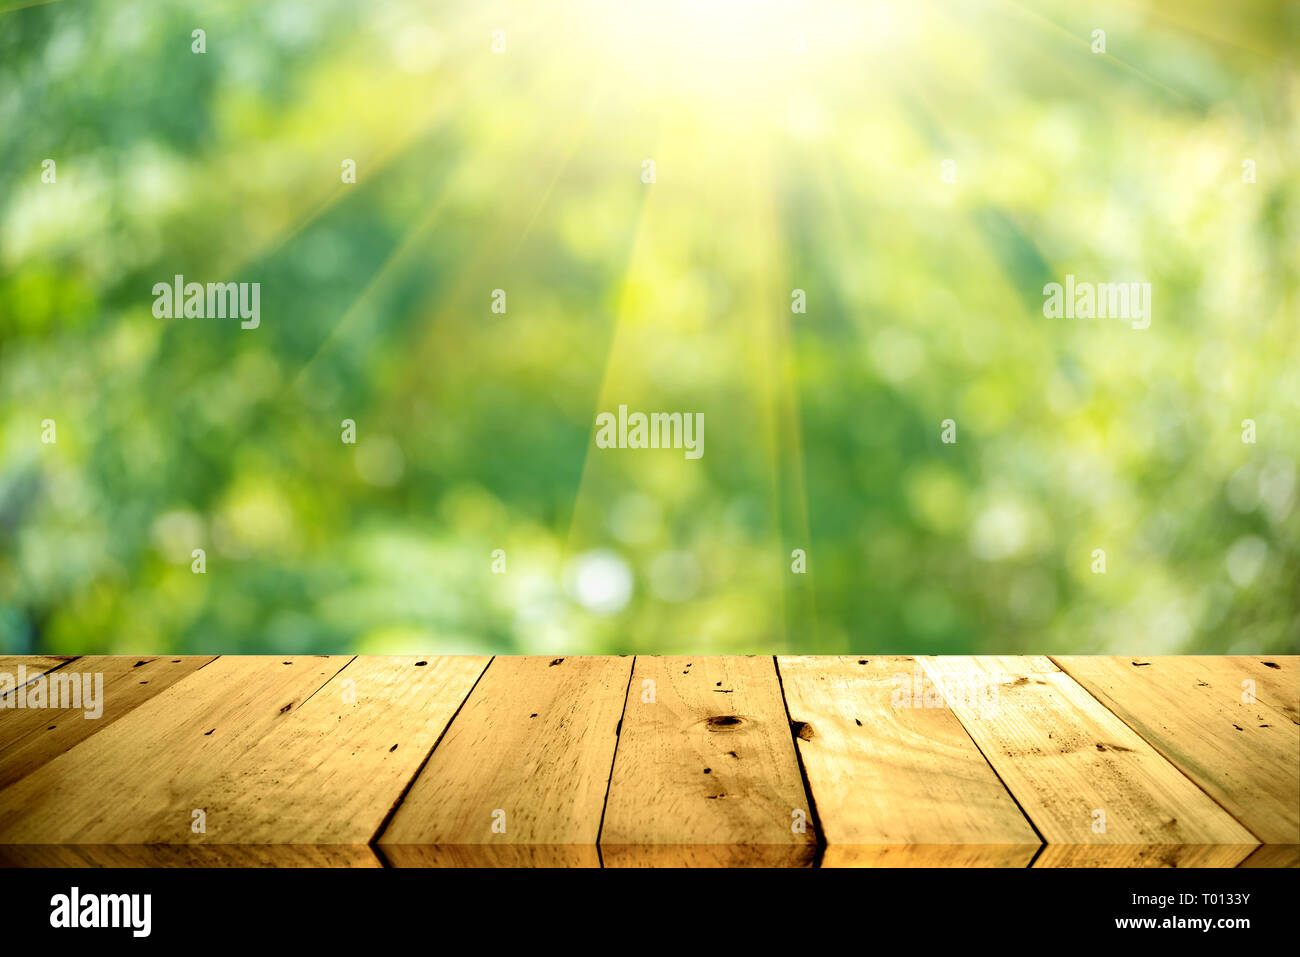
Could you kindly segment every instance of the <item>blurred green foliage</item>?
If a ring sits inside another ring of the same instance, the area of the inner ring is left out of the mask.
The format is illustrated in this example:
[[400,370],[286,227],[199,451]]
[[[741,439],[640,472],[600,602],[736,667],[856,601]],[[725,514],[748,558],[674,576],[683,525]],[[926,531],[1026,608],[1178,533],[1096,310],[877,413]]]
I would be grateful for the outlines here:
[[[1278,2],[1040,3],[636,3],[64,2],[0,4],[0,652],[677,652],[1295,652],[1300,650],[1300,377],[1296,251],[1300,249],[1300,6]],[[1152,282],[1152,325],[1043,318],[1043,285],[1071,273],[1084,280]],[[618,408],[705,413],[705,455],[594,448],[594,415]],[[151,287],[178,274],[196,282],[261,282],[261,328],[220,320],[154,318]],[[808,313],[791,314],[791,290],[806,290]],[[341,182],[342,160],[356,160],[357,183]],[[493,289],[508,293],[506,314],[491,312]],[[343,419],[356,421],[357,444],[341,442]],[[192,30],[206,30],[206,53],[192,53]],[[1242,420],[1255,420],[1257,443],[1242,443]],[[959,441],[939,441],[950,417]]]

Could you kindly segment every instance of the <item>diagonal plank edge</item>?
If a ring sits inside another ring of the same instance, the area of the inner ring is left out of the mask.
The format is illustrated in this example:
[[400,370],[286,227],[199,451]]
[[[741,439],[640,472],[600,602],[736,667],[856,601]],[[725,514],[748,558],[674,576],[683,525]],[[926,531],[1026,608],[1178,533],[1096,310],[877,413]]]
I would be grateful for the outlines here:
[[103,675],[103,716],[88,720],[66,701],[56,706],[16,690],[0,697],[0,866],[1172,866],[1300,867],[1299,658],[1294,656],[1028,657],[784,656],[653,657],[114,656],[0,658],[0,677],[22,665],[30,690],[85,674]]
[[806,799],[811,826],[816,839],[817,850],[813,866],[820,866],[827,841],[804,759],[799,743],[803,726],[792,717],[789,702],[779,661],[780,656],[772,655],[772,661],[776,674],[778,690],[785,710],[785,717],[795,749],[796,760]]
[[185,677],[112,724],[0,792],[0,844],[145,844],[184,841],[199,823],[201,808],[191,802],[194,792],[217,775],[341,669],[352,657],[302,657],[224,656]]
[[60,667],[46,672],[50,701],[57,697],[73,706],[55,711],[40,709],[13,710],[0,724],[0,791],[69,749],[106,728],[144,702],[216,659],[212,656],[154,657],[89,656],[77,659],[75,667]]
[[814,861],[817,840],[772,656],[684,657],[637,656],[605,810],[601,849],[606,866],[791,864],[807,866]]
[[[1059,666],[1213,798],[1265,844],[1300,844],[1300,729],[1285,712],[1269,705],[1263,696],[1256,697],[1258,659],[1223,656],[1191,656],[1140,658],[1088,656],[1053,656]],[[1298,673],[1294,657],[1267,660],[1285,665],[1292,682]]]
[[608,806],[609,791],[613,781],[614,767],[617,760],[617,751],[627,710],[627,703],[631,693],[632,678],[635,672],[635,664],[636,658],[634,654],[628,673],[627,685],[625,689],[623,703],[616,729],[616,738],[614,752],[611,757],[606,783],[605,794],[601,804],[600,821],[597,830],[597,853],[600,857],[599,847],[603,836],[606,810]]
[[[1178,861],[1179,847],[1209,846],[1216,849],[1206,857],[1186,849],[1190,862],[1234,866],[1258,844],[1255,838],[1150,744],[1044,656],[955,656],[921,659],[924,668],[1047,843],[1035,866],[1105,862],[1115,866],[1146,865],[1153,859],[1140,850],[1149,845],[1168,845],[1158,862],[1186,866]],[[1086,853],[1055,847],[1089,847]]]
[[356,658],[217,775],[193,791],[193,806],[207,809],[208,826],[205,834],[180,836],[195,843],[244,844],[367,845],[489,663],[488,657],[406,657]]
[[[47,655],[0,655],[0,675],[7,675],[13,685],[24,684],[40,676],[61,668],[76,660],[79,656]],[[13,693],[13,687],[8,682],[0,683],[0,697],[5,697]],[[21,680],[19,674],[20,668],[24,674]]]
[[992,865],[1027,867],[1042,842],[956,716],[939,700],[925,699],[922,667],[912,657],[815,657],[779,656],[777,662],[791,719],[798,730],[797,743],[827,845],[822,865],[955,866]]
[[632,658],[496,656],[409,789],[378,842],[384,854],[396,865],[480,862],[497,866],[517,863],[598,866],[597,839],[632,663]]
[[423,759],[393,801],[374,832],[368,843],[382,859],[382,855],[376,847],[404,801],[448,731],[491,664],[495,660],[495,656],[489,656],[480,672],[450,716],[437,736],[427,750]]

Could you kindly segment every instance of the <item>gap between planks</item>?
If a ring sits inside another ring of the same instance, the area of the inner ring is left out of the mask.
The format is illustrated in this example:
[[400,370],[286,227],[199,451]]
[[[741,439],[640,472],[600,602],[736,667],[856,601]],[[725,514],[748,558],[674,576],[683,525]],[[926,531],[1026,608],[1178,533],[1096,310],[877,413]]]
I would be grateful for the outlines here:
[[[1282,665],[1253,656],[1211,656],[1133,657],[1053,655],[1050,659],[1105,708],[1147,742],[1264,845],[1300,845],[1300,734],[1289,698],[1300,698],[1300,689],[1289,686],[1295,676],[1293,659],[1281,655],[1291,672],[1263,694],[1244,701],[1241,685],[1261,677],[1258,665],[1283,671]],[[1298,756],[1295,768],[1279,758],[1288,753]],[[1132,673],[1121,661],[1133,668],[1152,668],[1151,672]]]
[[821,867],[825,857],[827,841],[816,802],[815,793],[812,787],[799,743],[794,719],[791,717],[789,699],[784,688],[784,681],[779,656],[773,655],[772,660],[785,713],[800,773],[808,803],[809,815],[812,821],[816,843],[812,867],[817,868]]
[[379,849],[378,845],[381,837],[404,802],[412,787],[423,772],[429,761],[465,705],[491,667],[497,656],[492,656],[482,671],[456,709],[454,713],[442,730],[415,772],[399,794],[378,828],[369,840],[368,845],[373,847],[386,868],[392,866]]
[[[497,659],[491,658],[458,703],[452,715],[445,723],[420,764],[406,782],[384,818],[367,843],[385,866],[392,866],[379,846],[380,840],[447,736],[455,727],[463,712]],[[1178,771],[1194,788],[1216,804],[1228,817],[1250,830],[1239,814],[1233,813],[1180,763],[1166,754],[1166,749],[1099,696],[1094,690],[1057,662],[1053,661],[1052,668],[1081,690],[1097,707],[1123,725],[1138,739],[1143,741]],[[793,746],[801,785],[807,802],[816,840],[818,864],[827,845],[827,837],[816,801],[816,792],[801,750],[785,679],[778,656],[771,656],[771,665],[776,678],[788,733]],[[615,731],[613,749],[605,782],[594,846],[599,865],[604,866],[602,851],[605,822],[627,719],[631,687],[635,679],[638,657],[631,657],[621,710]],[[972,733],[966,722],[961,720],[961,725],[971,743],[991,769],[1034,831],[1043,839],[1034,815],[1027,813],[1018,796],[1002,777],[996,764]],[[351,655],[339,670],[324,680],[297,706],[299,710],[319,692],[343,675],[358,658]],[[74,655],[44,667],[41,673],[48,674],[66,666],[77,659]],[[1022,671],[1032,659],[1017,659]],[[1033,857],[1040,857],[1047,846],[1045,841]],[[213,658],[203,663],[205,667],[221,659]],[[696,661],[705,662],[712,656],[700,656]],[[118,717],[123,717],[134,712],[134,706]]]
[[598,861],[601,867],[605,866],[601,847],[606,809],[608,804],[610,786],[612,785],[615,763],[617,759],[618,745],[621,740],[623,724],[626,717],[627,703],[635,670],[637,656],[633,654],[631,667],[629,671],[623,706],[616,729],[616,737],[614,754],[611,760],[606,785],[605,797],[602,803],[600,819],[597,831],[596,849]]
[[992,706],[952,697],[945,685],[944,698],[1047,842],[1034,866],[1130,866],[1150,864],[1234,866],[1247,857],[1259,843],[1235,816],[1227,812],[1191,777],[1071,676],[1045,656],[962,656],[922,659],[932,678],[986,687],[994,692]]

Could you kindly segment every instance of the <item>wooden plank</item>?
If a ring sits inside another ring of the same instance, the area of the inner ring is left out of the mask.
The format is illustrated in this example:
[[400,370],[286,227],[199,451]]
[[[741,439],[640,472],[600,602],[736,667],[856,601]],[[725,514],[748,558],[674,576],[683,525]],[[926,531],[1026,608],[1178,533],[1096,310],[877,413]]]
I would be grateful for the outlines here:
[[[921,659],[925,668],[944,685],[951,707],[1047,843],[1034,866],[1104,863],[1114,866],[1175,865],[1235,866],[1258,844],[1254,837],[1136,733],[1045,657],[945,657]],[[1089,847],[1087,862],[1080,860],[1079,845]],[[1149,852],[1149,845],[1165,845],[1158,856]]]
[[0,702],[15,694],[17,685],[26,684],[38,677],[58,669],[75,660],[77,656],[60,656],[36,655],[34,656],[0,656],[0,676],[7,676],[8,680],[0,677]]
[[601,845],[606,866],[703,865],[809,865],[815,857],[816,836],[773,659],[769,657],[636,657],[606,805]]
[[[926,706],[926,687],[911,670],[912,707],[894,706],[904,659],[780,658],[722,658],[579,658],[551,659],[221,658],[199,669],[202,659],[87,658],[74,668],[106,676],[103,718],[48,721],[48,709],[0,709],[0,866],[371,866],[582,865],[608,864],[713,866],[807,864],[815,857],[814,819],[827,836],[823,865],[932,866],[1022,864],[1037,841],[1005,792],[1008,788],[1048,841],[1034,866],[1296,866],[1300,730],[1294,722],[1297,658],[1270,658],[1060,659],[1078,682],[1047,658],[922,659],[926,677],[961,676],[998,694],[962,700],[955,682],[945,692],[950,709]],[[0,674],[22,662],[32,676],[69,667],[64,658],[0,658]],[[364,846],[397,803],[380,849]],[[506,834],[492,834],[492,811],[506,810]],[[1093,809],[1106,811],[1106,833],[1092,834]],[[191,831],[194,809],[206,811],[206,834]],[[804,833],[791,829],[792,811],[808,815]],[[1253,681],[1258,701],[1239,700],[1245,680]],[[811,807],[798,766],[801,757],[813,790]],[[1266,840],[1292,841],[1258,846],[1242,822]]]
[[192,789],[184,800],[207,813],[207,831],[196,836],[182,820],[167,837],[168,841],[215,844],[366,845],[371,841],[488,665],[490,657],[448,656],[375,657],[355,658],[313,696],[240,754],[218,775]]
[[1028,866],[1042,843],[956,716],[949,710],[921,666],[911,657],[817,657],[778,657],[777,662],[789,715],[797,730],[797,746],[826,843],[821,866]]
[[194,805],[189,798],[257,743],[346,664],[348,657],[290,657],[224,656],[184,678],[101,731],[0,792],[0,844],[143,844],[167,842],[190,826]]
[[616,657],[496,657],[407,794],[379,841],[383,853],[397,866],[454,864],[577,866],[598,866],[597,837],[633,659]]
[[[78,659],[74,665],[59,668],[46,677],[47,685],[62,679],[76,678],[86,688],[84,676],[92,676],[90,689],[99,688],[92,696],[100,706],[98,717],[88,717],[84,706],[71,709],[0,709],[0,790],[5,788],[87,738],[109,726],[136,707],[213,660],[212,656],[157,657],[89,656]],[[4,662],[0,659],[0,672],[5,670]],[[80,706],[88,704],[77,697]]]
[[521,844],[428,844],[377,844],[373,850],[393,868],[525,868],[533,867],[556,868],[596,868],[601,864],[594,845]]
[[[357,658],[246,753],[190,803],[207,811],[207,834],[193,836],[186,818],[174,838],[180,841],[212,841],[212,847],[183,847],[175,845],[20,845],[0,848],[0,862],[9,866],[73,867],[190,866],[217,867],[277,866],[382,866],[366,844],[489,659],[488,658]],[[109,676],[116,670],[132,680],[120,691],[134,693],[148,668],[135,666],[150,659],[112,657],[103,661]],[[106,678],[105,722],[117,698],[111,676]],[[454,683],[440,718],[434,715],[444,703],[441,692]],[[351,703],[344,702],[344,688],[356,694]],[[150,674],[152,686],[160,684],[157,674]],[[94,659],[81,659],[87,669]],[[424,738],[413,732],[427,728]],[[187,659],[198,664],[212,659]],[[274,789],[275,801],[265,800]]]
[[1243,868],[1300,868],[1300,845],[1290,844],[1262,844],[1246,859],[1237,866]]
[[1265,844],[1300,844],[1300,727],[1259,698],[1255,672],[1259,659],[1201,656],[1138,658],[1101,656],[1053,656],[1060,667],[1196,783]]
[[1054,844],[1048,843],[1033,864],[1033,868],[1161,868],[1182,869],[1235,867],[1250,856],[1252,849],[1248,846],[1218,844],[1214,845],[1168,844],[1148,843],[1140,844]]
[[383,866],[373,849],[365,845],[244,845],[126,844],[89,845],[60,844],[56,845],[25,844],[21,845],[0,845],[0,867],[51,868],[159,868],[340,867],[379,868]]
[[1252,657],[1232,656],[1230,660],[1239,665],[1250,679],[1254,679],[1256,698],[1284,714],[1295,724],[1300,725],[1300,656],[1286,656]]

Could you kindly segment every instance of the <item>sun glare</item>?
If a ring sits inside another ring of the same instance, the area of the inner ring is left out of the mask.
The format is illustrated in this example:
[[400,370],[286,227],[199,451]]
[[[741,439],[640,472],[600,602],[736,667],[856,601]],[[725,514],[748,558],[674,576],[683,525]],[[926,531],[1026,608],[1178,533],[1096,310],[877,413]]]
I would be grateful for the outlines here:
[[797,76],[806,73],[822,75],[829,71],[866,73],[902,54],[913,32],[921,5],[888,0],[797,2],[789,0],[659,0],[653,3],[602,3],[595,0],[572,0],[568,13],[579,26],[570,36],[581,41],[576,57],[635,79],[641,90],[648,88],[694,96],[743,91],[760,98],[786,93]]

